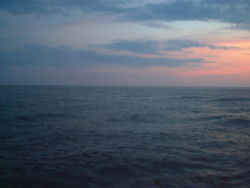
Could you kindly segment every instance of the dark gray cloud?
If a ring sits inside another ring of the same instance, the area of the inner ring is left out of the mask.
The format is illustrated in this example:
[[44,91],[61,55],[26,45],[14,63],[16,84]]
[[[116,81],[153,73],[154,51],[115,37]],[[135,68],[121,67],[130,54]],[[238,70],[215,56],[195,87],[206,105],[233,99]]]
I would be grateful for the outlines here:
[[203,63],[204,61],[203,59],[195,58],[191,59],[187,58],[168,58],[164,57],[154,58],[147,58],[134,56],[122,55],[117,55],[103,54],[92,51],[84,50],[76,50],[69,48],[59,48],[41,47],[29,47],[19,50],[11,52],[0,52],[0,66],[15,66],[17,65],[22,66],[33,65],[44,66],[42,65],[51,66],[78,65],[83,65],[106,64],[111,64],[127,66],[135,67],[156,66],[166,66],[173,67],[184,66],[190,63]]
[[166,21],[187,20],[214,20],[232,23],[249,23],[250,15],[250,0],[182,0],[168,1],[161,3],[157,3],[145,4],[145,6],[141,6],[129,8],[123,5],[131,1],[119,0],[111,0],[107,1],[101,0],[34,0],[0,0],[0,9],[12,12],[13,13],[27,14],[32,13],[40,14],[52,12],[62,12],[60,11],[68,12],[73,9],[76,8],[86,11],[104,12],[121,15],[121,20],[136,21],[156,21],[162,20]]
[[239,0],[235,1],[229,0],[230,1],[222,0],[176,0],[169,3],[151,4],[147,5],[142,8],[137,8],[137,10],[129,14],[122,18],[124,20],[142,21],[155,20],[167,20],[172,21],[181,20],[185,21],[186,20],[203,20],[205,21],[210,20],[214,20],[233,23],[248,23],[250,16],[250,0]]
[[85,11],[95,11],[110,12],[114,13],[123,11],[122,10],[122,9],[118,7],[125,1],[121,0],[111,0],[107,1],[97,0],[21,0],[23,1],[15,0],[1,0],[0,3],[0,9],[3,10],[18,14],[28,14],[32,13],[39,14],[43,14],[59,12],[67,12],[71,9],[73,8],[77,8],[81,9]]
[[228,47],[212,45],[198,42],[189,40],[167,40],[163,41],[149,40],[129,41],[125,40],[117,40],[112,43],[99,45],[95,45],[93,46],[98,47],[110,49],[121,51],[126,51],[136,53],[145,54],[149,54],[160,55],[162,51],[182,51],[182,50],[194,47],[202,48],[206,47],[214,50],[222,49],[223,50],[238,49],[235,47]]

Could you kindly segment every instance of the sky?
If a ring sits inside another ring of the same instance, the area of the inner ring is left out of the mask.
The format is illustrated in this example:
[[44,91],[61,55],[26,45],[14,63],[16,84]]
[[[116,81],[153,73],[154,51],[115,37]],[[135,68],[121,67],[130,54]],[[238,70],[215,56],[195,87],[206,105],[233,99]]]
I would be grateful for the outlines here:
[[81,85],[168,86],[212,86],[241,87],[250,86],[250,0],[244,0],[21,0],[0,0],[0,85]]

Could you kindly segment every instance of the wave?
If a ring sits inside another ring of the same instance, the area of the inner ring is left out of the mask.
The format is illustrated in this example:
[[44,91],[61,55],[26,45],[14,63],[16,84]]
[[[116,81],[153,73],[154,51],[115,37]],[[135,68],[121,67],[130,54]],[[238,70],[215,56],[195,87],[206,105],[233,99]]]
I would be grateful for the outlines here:
[[[0,150],[5,151],[15,151],[19,149],[20,147],[21,146],[17,145],[11,144],[13,145],[6,145],[0,146]],[[2,157],[1,154],[0,156]]]
[[223,97],[225,98],[221,98],[214,100],[217,102],[243,102],[250,101],[250,98],[246,97]]
[[44,119],[60,118],[67,117],[72,117],[72,115],[64,113],[38,113],[40,114],[29,115],[17,116],[13,118],[9,118],[11,119],[23,121],[34,121]]
[[250,126],[250,119],[249,118],[239,117],[237,118],[233,118],[226,121],[225,123],[231,125],[243,126],[248,125]]
[[157,166],[157,165],[165,167],[169,169],[174,169],[172,170],[179,169],[188,169],[192,170],[201,169],[206,169],[217,170],[220,168],[216,166],[211,164],[205,163],[199,162],[201,161],[196,161],[174,160],[169,160],[167,161],[163,161],[159,163],[161,164],[156,163],[155,165]]
[[1,135],[0,138],[0,140],[5,140],[14,138],[14,136],[10,135]]
[[137,123],[144,123],[149,121],[149,120],[146,115],[134,114],[130,116],[129,119],[131,121]]
[[250,126],[250,117],[246,116],[235,115],[231,114],[220,115],[208,116],[204,116],[198,117],[193,119],[196,121],[200,121],[209,122],[218,125],[235,126]]
[[199,96],[181,96],[180,99],[203,99],[205,97]]
[[248,187],[248,182],[244,180],[248,177],[242,176],[242,174],[232,174],[228,175],[222,174],[208,174],[204,175],[196,174],[197,175],[191,174],[193,175],[181,176],[167,176],[163,178],[158,178],[153,180],[154,184],[154,186],[161,187]]
[[159,117],[158,116],[160,115],[153,113],[148,113],[144,114],[134,113],[136,114],[132,114],[126,117],[115,117],[107,118],[106,120],[109,122],[113,122],[117,123],[124,122],[141,123],[150,123],[159,121]]
[[246,127],[250,126],[250,117],[246,116],[231,116],[226,118],[225,118],[221,120],[220,119],[220,123],[219,121],[218,124],[228,126],[244,127]]
[[219,120],[223,120],[223,119],[231,117],[230,115],[217,115],[213,116],[203,116],[198,118],[198,120],[207,121]]

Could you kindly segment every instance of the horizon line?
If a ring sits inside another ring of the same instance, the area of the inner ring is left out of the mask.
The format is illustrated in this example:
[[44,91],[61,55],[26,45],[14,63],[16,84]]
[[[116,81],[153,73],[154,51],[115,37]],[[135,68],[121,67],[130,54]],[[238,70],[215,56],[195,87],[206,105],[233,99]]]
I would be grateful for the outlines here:
[[183,87],[190,88],[250,88],[250,86],[202,86],[196,85],[198,86],[186,85],[187,86],[183,85],[110,85],[112,84],[108,85],[86,85],[68,84],[0,84],[0,87],[172,87],[179,88]]

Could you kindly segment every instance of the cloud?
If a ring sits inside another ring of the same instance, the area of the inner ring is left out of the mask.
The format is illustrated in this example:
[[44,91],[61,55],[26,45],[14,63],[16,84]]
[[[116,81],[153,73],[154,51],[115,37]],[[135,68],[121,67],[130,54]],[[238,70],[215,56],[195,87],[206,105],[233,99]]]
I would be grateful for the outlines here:
[[162,23],[153,22],[149,22],[149,23],[144,24],[149,27],[160,29],[169,30],[174,29],[170,26]]
[[250,24],[249,23],[247,24],[233,24],[233,25],[226,28],[226,29],[233,30],[231,29],[236,30],[241,30],[250,31]]
[[30,14],[43,15],[63,13],[65,15],[69,15],[76,10],[80,10],[86,13],[104,14],[115,15],[118,21],[141,22],[148,22],[147,26],[156,28],[169,29],[168,27],[158,23],[164,21],[193,21],[197,20],[202,21],[217,21],[240,25],[240,27],[235,27],[231,29],[243,29],[249,31],[250,5],[250,0],[188,0],[154,1],[141,1],[140,5],[138,3],[133,6],[126,6],[129,4],[134,4],[134,0],[111,0],[107,1],[97,0],[82,0],[84,1],[76,0],[48,0],[44,1],[40,0],[0,0],[0,10],[10,12],[14,14]]
[[170,51],[180,51],[184,49],[191,48],[195,47],[202,48],[206,47],[214,50],[218,50],[218,49],[222,50],[239,49],[235,47],[230,47],[220,46],[212,45],[198,42],[189,40],[169,40],[165,42],[167,46],[165,49],[165,50]]
[[143,54],[159,54],[159,48],[158,43],[157,41],[149,40],[132,41],[124,40],[117,40],[112,43],[99,45],[95,45],[96,47],[100,47],[109,49],[126,51]]
[[200,20],[205,21],[210,20],[214,20],[233,23],[248,23],[250,14],[249,10],[250,6],[250,1],[246,0],[239,0],[235,1],[231,0],[227,1],[223,0],[177,0],[169,2],[154,4],[149,4],[142,8],[138,8],[134,11],[123,17],[123,20],[135,21],[164,20],[170,21],[183,20],[181,21],[190,20]]
[[72,9],[75,8],[80,9],[84,11],[96,11],[109,12],[116,13],[122,11],[122,9],[118,7],[123,3],[123,0],[114,0],[104,1],[106,2],[99,0],[69,0],[71,1],[65,0],[45,0],[47,1],[39,0],[21,0],[23,1],[15,0],[1,0],[0,3],[0,9],[3,10],[11,12],[17,14],[43,14],[59,12],[67,12]]
[[89,12],[100,12],[119,15],[122,16],[120,20],[135,21],[167,21],[203,20],[201,21],[214,20],[232,23],[240,23],[245,24],[249,23],[250,11],[250,0],[180,0],[164,1],[166,2],[145,3],[148,1],[142,1],[139,6],[129,7],[125,5],[135,2],[132,0],[127,1],[123,0],[111,0],[107,1],[97,0],[82,0],[84,1],[76,0],[45,0],[47,1],[39,0],[0,0],[0,10],[3,10],[18,14],[44,14],[58,12],[63,12],[68,13],[74,9],[78,9]]
[[54,48],[39,46],[28,47],[18,50],[10,52],[0,52],[0,58],[1,66],[17,66],[15,65],[24,66],[30,65],[35,66],[53,66],[76,65],[95,65],[108,64],[121,65],[131,67],[136,67],[159,66],[176,67],[181,66],[185,66],[191,63],[204,63],[205,61],[199,58],[169,58],[165,57],[151,58],[132,56],[126,55],[104,54],[98,53],[94,51],[86,50],[77,50],[69,48]]
[[112,43],[99,45],[93,45],[94,47],[98,47],[110,49],[118,51],[124,51],[142,54],[144,54],[163,55],[162,52],[173,51],[181,51],[186,49],[195,47],[200,48],[209,48],[215,50],[223,50],[238,49],[235,47],[229,47],[212,45],[190,40],[183,40],[178,39],[174,40],[165,40],[161,41],[153,40],[139,40],[135,41],[119,40],[113,41]]

